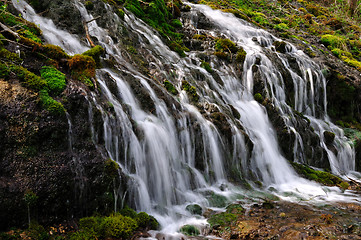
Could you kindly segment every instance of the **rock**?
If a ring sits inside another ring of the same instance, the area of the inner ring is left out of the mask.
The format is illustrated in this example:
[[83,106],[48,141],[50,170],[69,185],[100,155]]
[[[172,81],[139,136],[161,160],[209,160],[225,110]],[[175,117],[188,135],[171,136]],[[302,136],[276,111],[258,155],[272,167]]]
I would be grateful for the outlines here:
[[187,206],[186,209],[189,212],[194,215],[202,215],[202,207],[200,205],[196,204],[191,204]]

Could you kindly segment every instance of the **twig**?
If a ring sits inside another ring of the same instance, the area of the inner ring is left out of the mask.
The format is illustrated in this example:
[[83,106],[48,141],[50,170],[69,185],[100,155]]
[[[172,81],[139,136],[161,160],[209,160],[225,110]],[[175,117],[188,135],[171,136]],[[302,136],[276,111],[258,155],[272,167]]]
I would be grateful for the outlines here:
[[19,34],[13,31],[8,27],[2,23],[0,21],[0,27],[6,31],[7,32],[14,36],[17,40],[18,39],[20,38]]
[[87,22],[84,22],[83,24],[85,31],[87,40],[88,40],[90,45],[92,46],[90,47],[94,47],[96,46],[91,39],[91,38],[89,34],[88,25],[87,27]]

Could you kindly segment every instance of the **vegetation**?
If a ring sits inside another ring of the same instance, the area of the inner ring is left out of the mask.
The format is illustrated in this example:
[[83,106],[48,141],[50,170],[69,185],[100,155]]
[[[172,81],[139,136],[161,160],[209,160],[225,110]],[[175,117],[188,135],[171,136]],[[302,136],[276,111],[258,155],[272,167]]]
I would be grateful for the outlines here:
[[167,80],[165,80],[163,84],[164,84],[164,86],[167,90],[168,92],[174,95],[177,95],[178,93],[178,92],[172,83]]
[[43,66],[41,70],[41,76],[46,82],[50,93],[51,93],[56,96],[60,94],[65,89],[66,85],[66,79],[65,74],[62,73],[52,66]]
[[192,225],[185,225],[180,228],[180,232],[188,236],[197,236],[201,233],[200,232],[197,227],[196,227]]
[[196,102],[199,100],[199,96],[197,92],[195,87],[189,84],[189,82],[185,80],[183,80],[182,83],[182,89],[186,91],[191,101]]
[[305,165],[300,164],[296,163],[292,163],[293,166],[299,174],[308,179],[313,180],[322,184],[329,186],[338,186],[343,189],[347,189],[349,185],[348,183],[343,181],[338,177],[330,173],[313,169]]

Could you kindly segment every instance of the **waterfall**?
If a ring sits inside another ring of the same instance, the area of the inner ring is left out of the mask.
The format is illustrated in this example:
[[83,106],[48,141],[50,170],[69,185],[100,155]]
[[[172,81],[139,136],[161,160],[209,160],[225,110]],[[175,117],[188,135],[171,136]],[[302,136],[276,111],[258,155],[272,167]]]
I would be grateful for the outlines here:
[[[233,67],[221,61],[214,56],[209,56],[214,75],[201,68],[201,61],[195,52],[187,53],[187,57],[181,58],[163,43],[157,33],[127,11],[124,22],[106,6],[111,15],[115,30],[100,28],[95,20],[89,23],[89,32],[116,62],[113,69],[106,68],[98,69],[96,75],[100,90],[88,94],[89,109],[89,122],[93,123],[93,107],[101,113],[103,127],[98,133],[92,124],[91,130],[93,143],[96,145],[102,131],[106,151],[105,155],[118,163],[123,173],[129,177],[127,190],[130,198],[137,210],[154,214],[168,231],[175,233],[183,223],[198,221],[184,208],[189,204],[196,203],[206,207],[212,207],[211,195],[219,195],[230,201],[247,193],[228,179],[231,171],[237,172],[244,179],[262,181],[265,192],[272,187],[280,197],[290,200],[352,200],[353,195],[347,191],[343,195],[337,187],[322,187],[314,182],[303,179],[296,174],[287,160],[305,162],[303,139],[296,126],[296,118],[293,108],[286,103],[285,80],[273,60],[281,62],[290,77],[294,91],[294,109],[304,114],[320,138],[320,146],[326,150],[332,171],[336,174],[342,175],[354,170],[354,151],[343,134],[342,130],[330,122],[326,109],[326,83],[319,66],[288,42],[285,53],[275,53],[272,44],[276,41],[282,41],[269,33],[231,15],[202,5],[189,4],[192,8],[190,19],[182,19],[186,26],[197,26],[197,14],[202,13],[215,25],[215,29],[208,32],[215,37],[225,36],[244,48],[247,53],[241,77]],[[275,131],[264,106],[255,101],[253,94],[255,81],[252,68],[256,65],[266,89],[267,97],[286,123],[287,130],[295,134],[294,159],[286,159],[281,152]],[[40,25],[47,42],[61,46],[68,54],[81,53],[88,48],[75,37],[59,30],[51,21],[39,16],[22,0],[12,0],[14,5],[26,19]],[[122,27],[136,35],[140,45],[139,53],[149,62],[150,74],[146,75],[135,66],[125,60],[121,44],[114,42],[111,34],[121,37],[117,30]],[[230,139],[225,139],[211,119],[214,114],[225,117],[224,124],[229,125]],[[196,87],[200,100],[197,104],[192,103],[181,86],[184,79]],[[180,94],[176,97],[168,94],[161,84],[163,78],[172,82]],[[335,132],[334,147],[337,151],[336,155],[325,142],[323,135],[325,131]],[[73,0],[85,22],[95,18],[87,11],[80,1]],[[238,112],[240,117],[229,117],[233,107]],[[100,101],[99,95],[108,103],[109,111]],[[205,80],[197,80],[194,71],[203,76]],[[296,60],[291,65],[289,58]],[[299,72],[294,70],[295,63]],[[215,73],[221,78],[216,80]],[[72,123],[68,117],[70,129]]]

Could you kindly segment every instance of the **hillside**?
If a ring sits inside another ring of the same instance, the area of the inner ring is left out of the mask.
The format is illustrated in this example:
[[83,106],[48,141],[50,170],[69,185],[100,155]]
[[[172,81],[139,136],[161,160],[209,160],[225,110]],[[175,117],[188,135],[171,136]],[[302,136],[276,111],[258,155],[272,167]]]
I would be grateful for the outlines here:
[[345,1],[211,1],[205,0],[188,2],[156,0],[107,0],[77,1],[1,0],[0,6],[0,180],[0,239],[108,239],[171,238],[206,239],[207,234],[226,239],[279,239],[309,237],[313,239],[335,238],[340,239],[357,239],[361,237],[360,215],[361,127],[361,29],[358,5],[352,13]]

